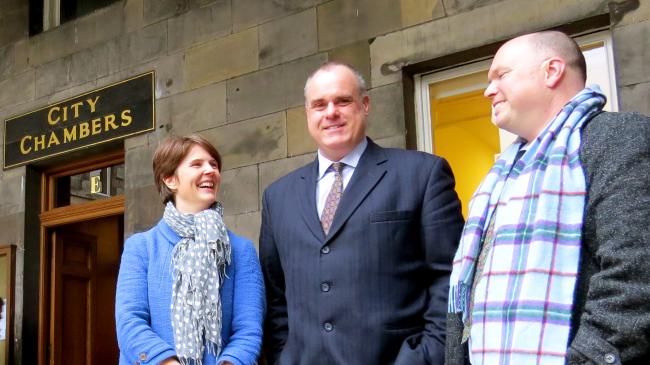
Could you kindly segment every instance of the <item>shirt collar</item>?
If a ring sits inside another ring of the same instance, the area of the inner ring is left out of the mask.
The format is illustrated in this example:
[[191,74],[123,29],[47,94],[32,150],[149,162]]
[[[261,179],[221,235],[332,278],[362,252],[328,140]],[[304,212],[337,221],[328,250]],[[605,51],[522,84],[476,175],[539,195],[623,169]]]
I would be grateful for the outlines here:
[[[359,161],[368,144],[367,139],[363,138],[361,142],[349,153],[341,159],[339,161],[355,169]],[[322,179],[325,173],[334,161],[330,160],[323,155],[319,148],[318,153],[318,164],[319,171],[318,176],[318,180]]]

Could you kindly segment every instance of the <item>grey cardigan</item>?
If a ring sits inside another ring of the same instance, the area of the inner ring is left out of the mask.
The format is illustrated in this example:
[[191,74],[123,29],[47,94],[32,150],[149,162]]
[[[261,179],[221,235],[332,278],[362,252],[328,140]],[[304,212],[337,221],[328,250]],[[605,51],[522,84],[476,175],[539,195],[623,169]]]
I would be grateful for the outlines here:
[[[602,112],[593,118],[583,127],[580,157],[585,171],[588,193],[583,230],[581,259],[575,297],[568,351],[566,360],[568,364],[624,364],[629,365],[650,363],[650,138],[650,118],[636,113],[614,113]],[[448,314],[447,329],[446,364],[451,365],[469,364],[466,344],[461,344],[462,322],[457,314]]]

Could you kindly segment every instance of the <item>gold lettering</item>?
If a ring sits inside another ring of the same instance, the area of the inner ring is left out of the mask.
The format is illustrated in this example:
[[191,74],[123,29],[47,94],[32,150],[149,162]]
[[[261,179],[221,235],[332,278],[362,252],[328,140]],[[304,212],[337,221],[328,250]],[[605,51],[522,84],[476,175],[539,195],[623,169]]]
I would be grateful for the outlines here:
[[34,151],[38,151],[42,149],[45,149],[45,135],[41,135],[34,138]]
[[105,127],[104,130],[107,131],[109,130],[109,126],[110,126],[110,130],[117,129],[119,125],[115,124],[115,119],[116,119],[114,114],[110,114],[105,116],[104,117],[104,123]]
[[96,118],[91,121],[92,127],[92,135],[95,135],[100,133],[101,131],[101,118]]
[[20,150],[23,155],[25,155],[31,152],[31,147],[25,147],[25,142],[31,140],[32,138],[32,136],[26,135],[21,139],[20,146]]
[[72,129],[64,128],[64,143],[69,143],[67,142],[75,141],[77,138],[76,132],[77,130],[77,126],[75,125],[70,128]]
[[88,104],[90,107],[90,112],[93,113],[95,112],[96,108],[96,104],[100,97],[98,94],[93,101],[93,99],[88,99],[86,100]]
[[60,107],[56,107],[57,106],[50,108],[50,110],[48,112],[48,123],[51,125],[55,125],[59,122],[60,118],[60,117],[53,118],[53,113],[56,111],[60,111]]
[[122,121],[121,126],[125,127],[131,124],[132,120],[131,111],[130,109],[126,109],[122,111],[121,115]]
[[68,119],[67,115],[68,109],[68,107],[66,106],[64,107],[63,108],[63,117],[62,121],[67,121]]
[[78,118],[79,116],[79,107],[82,106],[83,106],[83,102],[78,102],[73,104],[72,103],[71,107],[74,113],[74,118]]
[[60,144],[59,140],[55,133],[55,132],[52,131],[50,134],[49,140],[47,146],[47,148],[50,148],[53,144],[58,145]]
[[102,187],[101,176],[97,175],[98,176],[91,176],[91,193],[101,193]]
[[88,136],[90,133],[90,126],[88,122],[84,122],[79,124],[79,138],[82,139],[88,137]]

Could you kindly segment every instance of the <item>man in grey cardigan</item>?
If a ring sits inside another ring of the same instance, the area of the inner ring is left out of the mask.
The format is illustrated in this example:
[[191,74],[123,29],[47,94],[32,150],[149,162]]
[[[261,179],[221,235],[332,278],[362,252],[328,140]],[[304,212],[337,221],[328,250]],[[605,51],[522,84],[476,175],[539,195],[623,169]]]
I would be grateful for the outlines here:
[[517,135],[519,139],[501,155],[474,195],[451,275],[446,360],[447,365],[466,364],[648,364],[650,360],[650,170],[650,118],[636,113],[610,113],[601,111],[606,100],[597,87],[585,87],[586,69],[584,58],[576,43],[563,33],[552,31],[524,35],[505,43],[496,54],[488,74],[489,85],[484,94],[492,101],[494,124]]

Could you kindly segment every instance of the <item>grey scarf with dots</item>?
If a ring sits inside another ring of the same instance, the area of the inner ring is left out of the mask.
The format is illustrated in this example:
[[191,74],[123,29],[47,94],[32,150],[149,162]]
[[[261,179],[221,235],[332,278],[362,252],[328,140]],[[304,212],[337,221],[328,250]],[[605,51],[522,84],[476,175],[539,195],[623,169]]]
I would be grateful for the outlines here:
[[223,206],[218,202],[208,209],[196,214],[184,214],[178,211],[172,203],[168,202],[162,219],[183,239],[175,245],[172,255],[172,276],[173,280],[172,293],[171,316],[176,352],[181,363],[201,365],[205,347],[215,356],[220,353],[222,345],[221,340],[222,317],[220,291],[225,275],[227,266],[231,261],[231,247],[223,218]]

